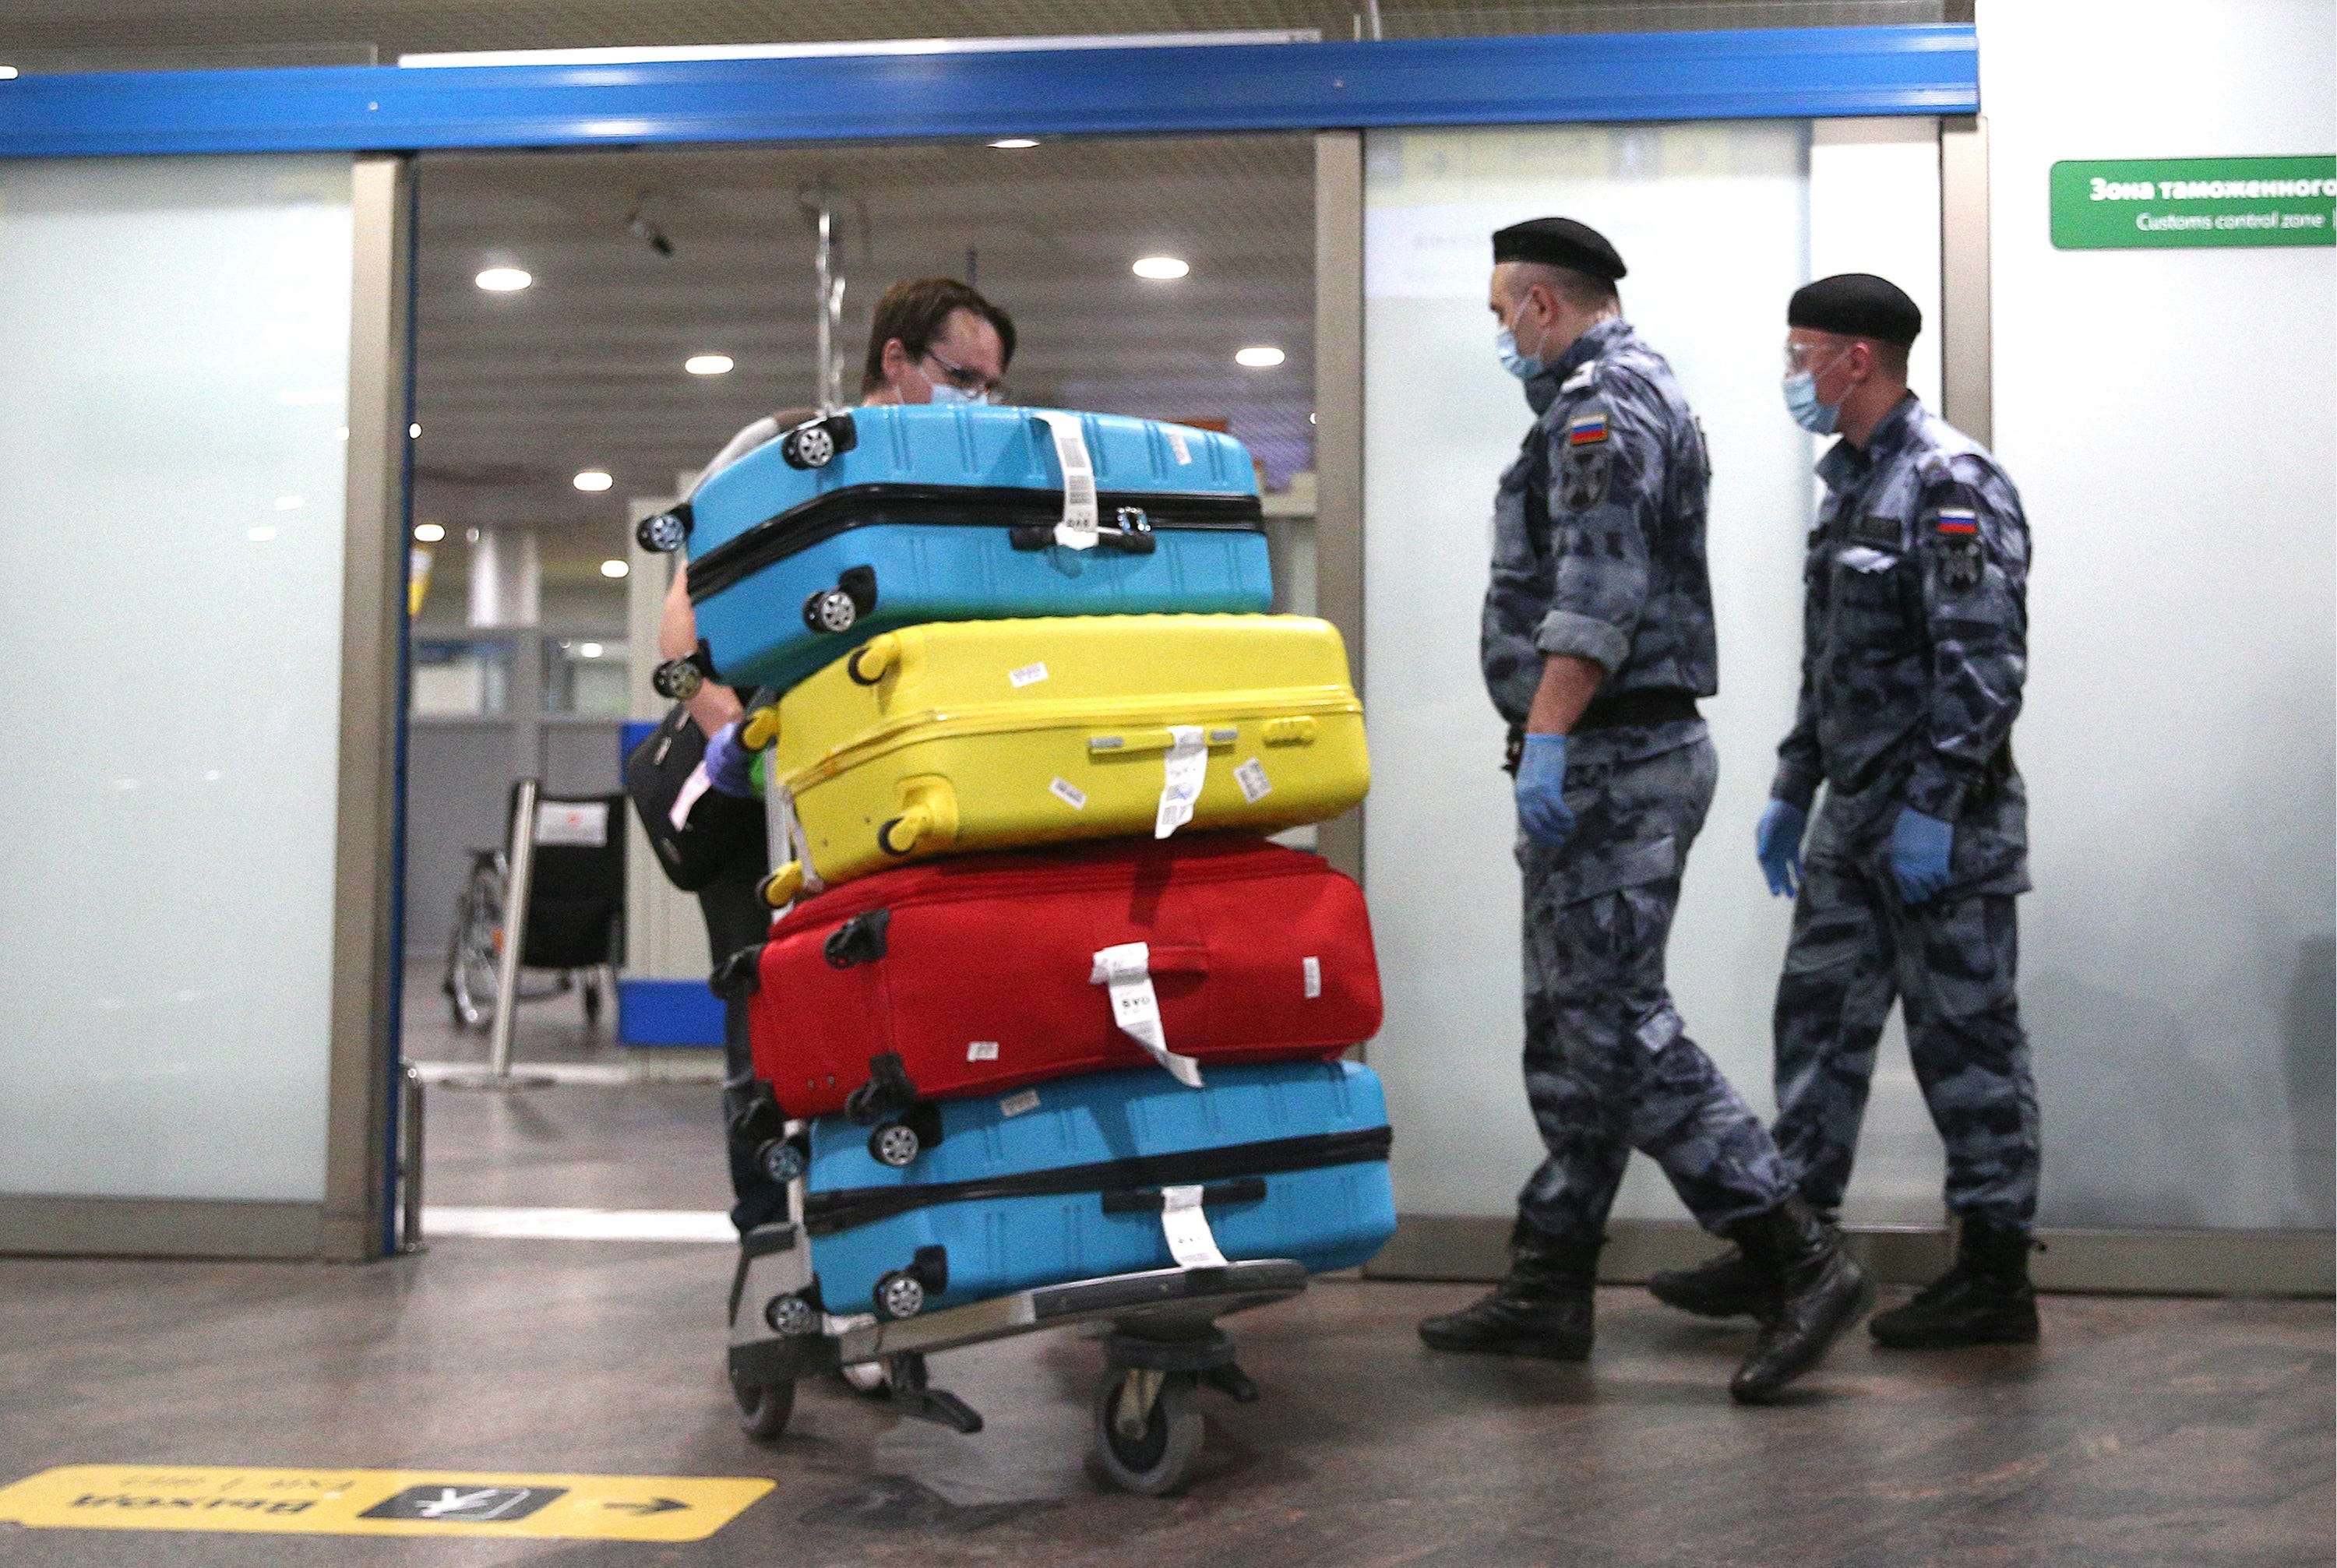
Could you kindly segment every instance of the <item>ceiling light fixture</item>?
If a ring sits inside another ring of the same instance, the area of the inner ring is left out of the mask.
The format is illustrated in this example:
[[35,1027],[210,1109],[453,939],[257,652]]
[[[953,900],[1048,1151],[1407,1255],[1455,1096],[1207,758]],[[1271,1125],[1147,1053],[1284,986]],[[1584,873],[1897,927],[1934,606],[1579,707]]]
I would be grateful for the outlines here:
[[1152,280],[1171,280],[1184,278],[1190,270],[1188,263],[1179,258],[1165,255],[1155,255],[1138,259],[1131,267],[1137,276]]
[[19,74],[18,68],[12,65],[0,65],[0,81],[11,80],[16,78]]
[[426,522],[415,526],[414,536],[418,543],[434,544],[443,541],[446,534],[443,525],[436,523]]
[[720,354],[698,354],[686,358],[684,369],[693,376],[717,376],[726,374],[733,369],[735,362],[730,356]]
[[601,643],[591,642],[580,643],[577,650],[582,658],[587,660],[596,660],[601,658],[604,651]]
[[524,270],[509,266],[489,267],[476,274],[474,282],[481,289],[492,292],[514,292],[527,289],[533,282],[532,275]]
[[1038,143],[1035,139],[1021,137],[1012,137],[990,141],[987,144],[992,148],[1001,150],[1025,150],[1036,147]]
[[572,481],[574,487],[581,491],[593,493],[608,491],[613,484],[612,476],[605,471],[589,469],[576,473]]
[[621,579],[629,576],[630,565],[626,560],[615,558],[602,560],[600,568],[601,573],[605,577],[612,579]]
[[1235,355],[1236,363],[1246,368],[1274,368],[1284,363],[1286,357],[1281,348],[1266,345],[1240,348]]
[[[408,433],[409,439],[418,439],[422,434],[422,427],[417,421],[409,425]],[[346,427],[343,427],[343,438],[346,438]]]

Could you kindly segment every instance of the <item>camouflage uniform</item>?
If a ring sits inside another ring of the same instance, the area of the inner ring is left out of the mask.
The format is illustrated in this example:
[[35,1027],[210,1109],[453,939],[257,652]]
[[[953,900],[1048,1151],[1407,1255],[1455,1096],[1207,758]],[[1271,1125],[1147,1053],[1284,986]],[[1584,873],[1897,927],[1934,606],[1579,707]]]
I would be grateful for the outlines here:
[[[1835,1210],[1843,1200],[1882,1028],[1894,997],[1903,1004],[1913,1070],[1947,1149],[1946,1200],[1952,1210],[2025,1230],[2035,1218],[2039,1160],[2038,1109],[2026,1039],[2018,1016],[2016,895],[2028,890],[2025,793],[2009,749],[2024,680],[2029,533],[2017,492],[1992,456],[1909,396],[1873,428],[1864,450],[1840,441],[1817,466],[1827,490],[1805,562],[1804,654],[1796,722],[1782,746],[1773,795],[1806,810],[1821,780],[1827,795],[1812,830],[1774,1018],[1779,1120],[1774,1131],[1813,1207]],[[1921,905],[1904,905],[1888,864],[1891,829],[1903,806],[1954,824],[1949,885]]]
[[[1665,948],[1687,857],[1711,802],[1718,764],[1691,700],[1716,691],[1716,652],[1703,543],[1707,469],[1702,436],[1667,363],[1618,319],[1596,325],[1527,388],[1540,418],[1498,491],[1491,578],[1482,623],[1481,665],[1495,705],[1514,728],[1524,724],[1547,655],[1577,655],[1605,666],[1609,677],[1569,742],[1566,797],[1578,826],[1556,850],[1521,837],[1516,850],[1524,882],[1525,1074],[1528,1098],[1550,1155],[1520,1194],[1523,1219],[1549,1237],[1596,1241],[1634,1147],[1657,1161],[1697,1220],[1713,1230],[1774,1208],[1792,1192],[1789,1172],[1766,1132],[1685,1030],[1664,984]],[[1674,698],[1678,715],[1609,723],[1618,704],[1656,696]]]

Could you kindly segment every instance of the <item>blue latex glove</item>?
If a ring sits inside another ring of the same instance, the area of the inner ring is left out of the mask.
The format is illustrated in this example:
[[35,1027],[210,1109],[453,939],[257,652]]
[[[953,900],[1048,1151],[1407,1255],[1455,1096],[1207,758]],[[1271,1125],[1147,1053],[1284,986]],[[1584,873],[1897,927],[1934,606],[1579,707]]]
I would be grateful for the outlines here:
[[1802,876],[1801,848],[1807,820],[1807,812],[1783,800],[1773,799],[1767,802],[1755,828],[1755,854],[1773,896],[1790,897],[1796,895]]
[[735,721],[721,728],[709,740],[703,761],[710,786],[718,791],[738,798],[752,798],[751,765],[754,757],[738,740],[739,723]]
[[1567,737],[1561,734],[1526,734],[1514,784],[1521,828],[1531,841],[1551,849],[1561,847],[1575,828],[1575,818],[1563,800]]
[[1940,891],[1949,881],[1953,832],[1953,825],[1909,808],[1903,808],[1893,827],[1890,845],[1890,865],[1906,904],[1921,904]]

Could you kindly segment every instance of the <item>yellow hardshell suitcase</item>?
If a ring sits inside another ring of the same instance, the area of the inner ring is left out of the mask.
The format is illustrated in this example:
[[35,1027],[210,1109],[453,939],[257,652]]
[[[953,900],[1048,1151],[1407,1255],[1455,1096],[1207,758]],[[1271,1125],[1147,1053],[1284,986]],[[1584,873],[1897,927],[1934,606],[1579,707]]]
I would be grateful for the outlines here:
[[1335,817],[1363,799],[1369,775],[1363,720],[1337,630],[1320,619],[1261,615],[1118,615],[922,624],[887,632],[823,669],[748,719],[743,740],[760,749],[778,867],[765,889],[775,906],[804,887],[842,882],[913,858],[1083,839],[1208,829],[1279,830]]

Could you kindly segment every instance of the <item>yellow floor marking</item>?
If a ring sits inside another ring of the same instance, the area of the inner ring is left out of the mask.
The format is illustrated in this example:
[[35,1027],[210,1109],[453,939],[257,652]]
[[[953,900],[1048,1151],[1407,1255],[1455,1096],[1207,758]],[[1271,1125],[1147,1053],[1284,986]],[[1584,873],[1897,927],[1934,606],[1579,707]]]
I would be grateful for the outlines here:
[[73,1465],[50,1469],[0,1489],[0,1518],[33,1528],[117,1529],[480,1537],[484,1536],[685,1542],[707,1539],[775,1485],[764,1478],[482,1473],[425,1470],[234,1468],[162,1465]]

